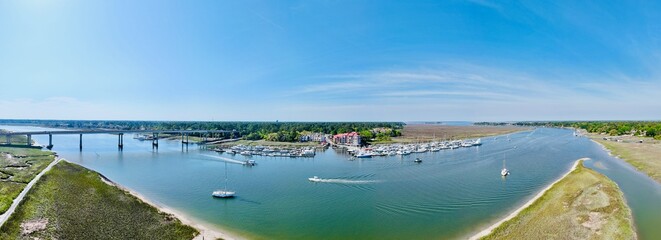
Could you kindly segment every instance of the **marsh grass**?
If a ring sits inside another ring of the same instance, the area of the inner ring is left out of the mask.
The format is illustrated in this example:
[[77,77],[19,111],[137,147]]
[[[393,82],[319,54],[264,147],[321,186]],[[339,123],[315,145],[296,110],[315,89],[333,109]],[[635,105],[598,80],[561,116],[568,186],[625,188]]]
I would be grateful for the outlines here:
[[25,186],[29,182],[40,172],[50,164],[54,160],[54,156],[52,152],[47,152],[32,148],[22,147],[15,147],[1,146],[0,151],[0,213],[4,213],[10,206],[14,198],[18,196]]
[[526,127],[502,126],[453,126],[443,125],[421,124],[411,124],[409,125],[405,125],[402,131],[402,136],[392,138],[392,141],[384,142],[378,142],[375,144],[382,143],[407,143],[422,142],[438,140],[463,139],[485,137],[507,134],[529,130],[531,129]]
[[636,239],[630,210],[625,203],[623,196],[617,185],[605,176],[585,167],[580,164],[576,169],[555,185],[540,198],[514,218],[504,223],[495,229],[488,235],[481,239]]
[[[107,184],[102,181],[99,174],[80,166],[63,161],[54,166],[31,190],[13,215],[0,230],[0,239],[31,239],[35,238],[44,239],[190,239],[197,235],[198,231],[190,226],[184,225],[172,215],[160,212],[155,208],[145,203],[121,189]],[[21,234],[21,224],[39,219],[46,219],[48,223],[45,229],[28,234]]]
[[[635,141],[623,142],[619,142],[604,140],[601,138],[604,136],[596,135],[591,135],[591,138],[605,146],[611,153],[627,162],[642,172],[643,172],[661,184],[661,144],[658,143],[650,138],[644,138],[636,137]],[[638,143],[638,140],[643,140],[644,143]]]

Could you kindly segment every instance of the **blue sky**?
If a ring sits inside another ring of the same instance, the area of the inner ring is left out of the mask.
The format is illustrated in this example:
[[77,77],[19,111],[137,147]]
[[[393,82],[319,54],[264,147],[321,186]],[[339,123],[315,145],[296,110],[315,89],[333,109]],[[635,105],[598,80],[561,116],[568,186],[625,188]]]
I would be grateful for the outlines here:
[[463,1],[77,1],[0,1],[0,118],[172,120],[359,121],[467,120],[473,121],[597,119],[602,120],[661,119],[661,5],[652,1],[593,1],[512,2],[477,0]]

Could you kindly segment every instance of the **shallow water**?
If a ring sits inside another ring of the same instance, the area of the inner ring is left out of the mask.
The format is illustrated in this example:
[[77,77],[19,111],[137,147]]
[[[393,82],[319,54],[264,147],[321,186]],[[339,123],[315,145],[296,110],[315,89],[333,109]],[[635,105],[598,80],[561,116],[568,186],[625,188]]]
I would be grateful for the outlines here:
[[[661,186],[624,163],[609,156],[596,144],[585,138],[574,137],[571,130],[540,128],[535,130],[503,136],[483,138],[483,146],[404,156],[381,157],[348,161],[345,153],[331,149],[318,153],[315,158],[244,157],[206,151],[191,145],[186,152],[178,141],[160,141],[160,149],[153,151],[149,141],[143,142],[125,137],[123,152],[117,150],[117,135],[83,135],[83,152],[78,151],[78,136],[54,136],[54,150],[67,159],[97,171],[118,183],[134,190],[154,201],[206,222],[255,238],[284,239],[304,239],[313,238],[336,239],[358,238],[363,239],[401,239],[413,236],[418,239],[456,238],[465,237],[502,217],[525,202],[548,184],[564,174],[578,158],[587,157],[594,159],[584,164],[607,175],[620,185],[632,209],[641,239],[650,239],[661,234],[657,229],[661,220]],[[229,189],[238,192],[236,199],[215,199],[210,196],[212,191],[223,187],[225,165],[229,176]],[[259,165],[250,168],[229,160],[242,161],[253,158]],[[512,174],[504,180],[500,175],[504,158]],[[43,130],[43,128],[19,126],[0,126],[12,130]],[[311,176],[318,176],[326,181],[316,183],[307,181]],[[42,144],[47,143],[47,137],[37,136],[36,140]],[[417,156],[425,160],[420,164],[412,162]]]

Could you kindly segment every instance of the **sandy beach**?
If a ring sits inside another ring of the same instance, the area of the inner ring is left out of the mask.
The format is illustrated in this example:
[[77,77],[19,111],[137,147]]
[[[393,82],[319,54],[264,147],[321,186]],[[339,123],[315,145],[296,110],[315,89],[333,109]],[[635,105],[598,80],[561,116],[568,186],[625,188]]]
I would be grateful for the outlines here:
[[580,162],[585,160],[589,160],[589,158],[582,158],[577,160],[576,160],[571,169],[557,180],[550,184],[531,199],[524,204],[520,207],[508,215],[504,218],[485,229],[481,231],[469,238],[471,240],[476,240],[488,235],[496,228],[505,222],[515,217],[522,211],[531,205],[546,193],[550,189],[557,183],[563,179],[568,175],[575,170]]

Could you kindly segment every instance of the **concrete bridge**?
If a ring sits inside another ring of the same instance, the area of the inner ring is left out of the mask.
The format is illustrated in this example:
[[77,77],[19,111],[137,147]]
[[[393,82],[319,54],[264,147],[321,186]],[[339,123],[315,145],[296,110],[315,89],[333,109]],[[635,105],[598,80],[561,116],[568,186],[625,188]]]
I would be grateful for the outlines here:
[[149,136],[143,140],[152,140],[152,148],[158,148],[158,144],[159,134],[172,134],[181,135],[182,148],[184,144],[187,146],[189,142],[189,138],[190,134],[199,134],[205,137],[213,137],[214,135],[231,133],[232,137],[238,132],[234,130],[228,131],[230,130],[59,130],[55,131],[37,131],[15,132],[1,132],[0,135],[5,135],[6,139],[6,144],[11,145],[11,136],[27,136],[27,145],[32,146],[32,135],[49,135],[49,143],[46,147],[51,150],[53,146],[52,135],[79,135],[80,138],[79,145],[80,150],[82,150],[83,142],[83,134],[111,134],[118,135],[118,149],[123,151],[123,137],[125,133],[141,134]]

